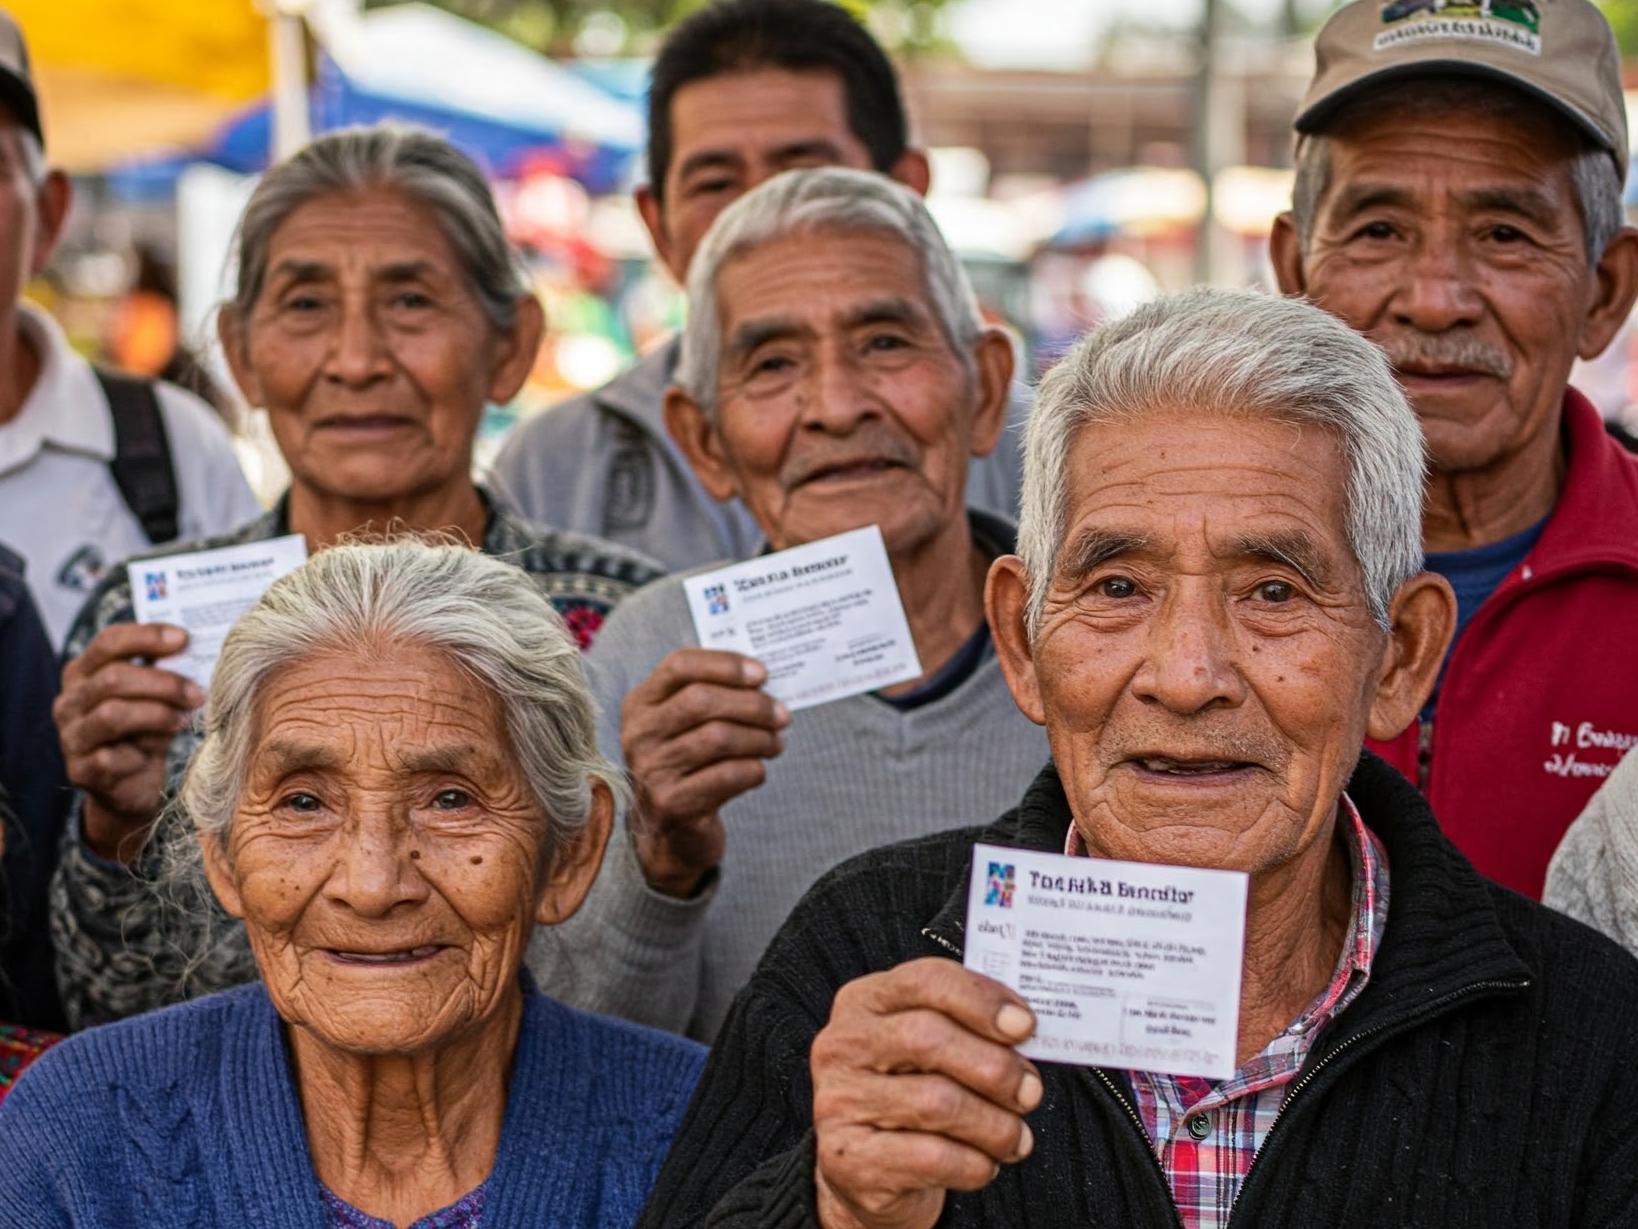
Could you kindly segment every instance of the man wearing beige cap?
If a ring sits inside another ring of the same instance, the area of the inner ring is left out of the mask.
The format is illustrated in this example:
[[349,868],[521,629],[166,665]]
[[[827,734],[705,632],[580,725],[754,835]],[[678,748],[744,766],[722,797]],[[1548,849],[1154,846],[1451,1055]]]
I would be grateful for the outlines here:
[[1450,580],[1459,602],[1457,631],[1434,696],[1404,736],[1371,746],[1422,787],[1448,834],[1482,872],[1528,895],[1540,896],[1547,863],[1562,833],[1638,735],[1638,466],[1606,435],[1594,407],[1567,383],[1571,364],[1605,349],[1638,296],[1638,234],[1623,225],[1621,194],[1628,163],[1627,129],[1616,43],[1605,19],[1587,0],[1497,0],[1469,4],[1406,0],[1358,0],[1338,11],[1317,35],[1315,76],[1295,122],[1299,137],[1293,209],[1274,224],[1271,255],[1282,291],[1307,296],[1383,346],[1424,427],[1431,467],[1423,524],[1427,566]]
[[68,215],[72,194],[69,179],[46,165],[41,115],[22,32],[10,15],[0,10],[0,536],[27,561],[26,576],[54,645],[58,645],[103,568],[161,541],[219,533],[257,515],[259,507],[242,475],[221,422],[204,403],[177,387],[101,375],[75,353],[51,317],[20,300],[24,285],[44,268]]

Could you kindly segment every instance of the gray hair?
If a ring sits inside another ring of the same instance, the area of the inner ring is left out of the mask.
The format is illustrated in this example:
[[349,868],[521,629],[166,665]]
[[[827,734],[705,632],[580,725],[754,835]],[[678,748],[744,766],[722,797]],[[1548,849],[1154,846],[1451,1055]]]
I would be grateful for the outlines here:
[[[1454,110],[1479,110],[1504,120],[1544,117],[1557,123],[1570,147],[1570,171],[1584,232],[1586,258],[1595,265],[1625,222],[1622,182],[1613,156],[1546,106],[1513,87],[1483,79],[1428,76],[1393,80],[1390,93],[1373,93],[1349,103],[1326,125],[1334,129],[1367,106],[1413,117],[1440,114]],[[1312,238],[1320,202],[1328,189],[1331,171],[1331,139],[1324,132],[1302,136],[1296,147],[1292,213],[1301,248],[1306,253]]]
[[278,227],[301,206],[328,196],[378,188],[397,192],[430,210],[453,250],[487,319],[498,332],[510,331],[517,321],[519,297],[530,292],[519,259],[508,241],[487,182],[472,161],[444,139],[422,128],[388,121],[373,126],[342,129],[323,135],[261,176],[236,230],[237,281],[230,309],[246,322],[264,286],[270,242]]
[[233,627],[221,648],[204,713],[204,737],[183,778],[178,800],[197,831],[226,841],[251,760],[259,696],[268,682],[285,668],[326,651],[369,656],[391,646],[414,645],[437,650],[496,697],[515,761],[549,821],[547,855],[560,841],[577,839],[589,816],[594,778],[624,796],[620,774],[596,749],[595,710],[579,652],[555,609],[524,570],[463,546],[408,537],[385,542],[343,544],[320,551],[299,569],[276,582]]
[[687,279],[688,316],[674,380],[707,414],[714,414],[722,340],[715,285],[722,265],[740,254],[789,236],[836,232],[877,232],[896,237],[917,254],[929,302],[943,334],[969,375],[973,370],[972,345],[984,327],[977,301],[961,262],[950,249],[921,198],[910,189],[877,173],[838,167],[792,170],[776,175],[733,203],[718,216],[693,258]]
[[1348,543],[1361,570],[1372,620],[1385,629],[1392,595],[1422,568],[1421,510],[1426,468],[1422,431],[1381,350],[1334,317],[1305,302],[1252,291],[1200,288],[1151,301],[1088,335],[1043,379],[1027,429],[1018,550],[1031,583],[1026,625],[1032,638],[1037,633],[1067,527],[1068,468],[1076,437],[1087,426],[1112,424],[1175,410],[1320,426],[1335,434],[1346,460],[1345,521]]
[[19,126],[15,130],[24,171],[31,186],[38,188],[46,179],[49,169],[42,144],[32,132]]

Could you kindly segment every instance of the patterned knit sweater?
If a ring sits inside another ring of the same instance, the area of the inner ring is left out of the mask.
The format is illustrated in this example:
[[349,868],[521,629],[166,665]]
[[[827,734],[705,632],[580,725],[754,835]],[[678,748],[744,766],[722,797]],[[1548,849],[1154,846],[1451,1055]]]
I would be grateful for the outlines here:
[[[0,1106],[5,1162],[0,1168],[0,1224],[10,1229],[195,1229],[199,1226],[252,1226],[258,1229],[324,1229],[326,1217],[279,1018],[261,985],[248,986],[72,1036],[37,1062]],[[575,1011],[528,989],[497,1155],[484,1189],[483,1229],[528,1229],[547,1224],[564,1229],[615,1229],[632,1224],[660,1164],[699,1072],[703,1052],[686,1040]]]

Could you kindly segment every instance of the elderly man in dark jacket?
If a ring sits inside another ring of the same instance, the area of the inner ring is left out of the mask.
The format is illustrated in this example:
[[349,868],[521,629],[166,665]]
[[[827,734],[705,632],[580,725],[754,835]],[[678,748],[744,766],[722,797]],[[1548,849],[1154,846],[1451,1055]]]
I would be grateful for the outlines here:
[[[1420,569],[1421,435],[1382,355],[1336,320],[1304,304],[1241,292],[1198,291],[1153,303],[1086,340],[1044,383],[1029,433],[1020,552],[991,566],[986,606],[1015,700],[1048,734],[1055,759],[1001,821],[891,847],[845,864],[819,882],[782,930],[732,1011],[642,1224],[901,1229],[961,1226],[1621,1226],[1638,1218],[1638,1137],[1616,1126],[1638,1092],[1638,963],[1594,933],[1483,879],[1448,841],[1416,789],[1361,747],[1410,723],[1430,688],[1455,621],[1446,581]],[[1018,993],[960,965],[971,849],[977,841],[1105,858],[1240,871],[1249,876],[1235,1069],[1226,1080],[1028,1061],[1015,1051],[1037,1020]]]

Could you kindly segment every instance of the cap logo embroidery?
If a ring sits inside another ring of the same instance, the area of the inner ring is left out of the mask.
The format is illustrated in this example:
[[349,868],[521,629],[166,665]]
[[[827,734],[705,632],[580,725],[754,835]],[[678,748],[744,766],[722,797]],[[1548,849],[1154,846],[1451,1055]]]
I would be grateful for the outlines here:
[[1536,56],[1542,53],[1539,31],[1541,8],[1536,0],[1392,0],[1384,6],[1381,16],[1383,23],[1392,27],[1377,34],[1373,42],[1374,51],[1383,51],[1400,44],[1435,39],[1475,40],[1500,44]]

